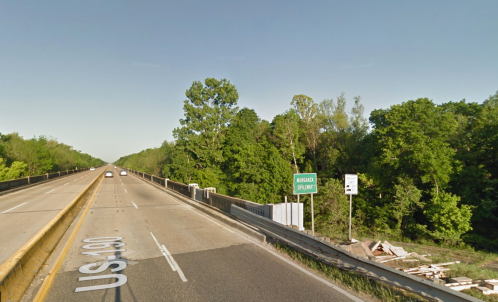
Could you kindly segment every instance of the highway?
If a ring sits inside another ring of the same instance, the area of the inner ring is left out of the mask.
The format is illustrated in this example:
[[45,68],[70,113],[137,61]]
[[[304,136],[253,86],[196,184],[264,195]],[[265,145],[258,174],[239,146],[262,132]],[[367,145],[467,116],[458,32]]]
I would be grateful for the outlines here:
[[0,265],[8,259],[16,252],[27,242],[44,226],[66,206],[103,171],[106,167],[102,167],[92,171],[86,171],[69,175],[27,188],[0,196]]
[[[120,176],[117,169],[113,178],[102,178],[93,198],[87,202],[88,212],[82,211],[64,237],[47,263],[48,268],[52,269],[57,261],[61,262],[61,267],[48,290],[45,301],[362,301],[339,287],[307,271],[272,249],[267,244],[222,223],[186,204],[168,192],[133,176]],[[24,205],[9,212],[20,213],[45,213],[41,217],[46,221],[64,206],[62,199],[71,200],[70,192],[77,194],[101,170],[54,182],[48,187],[31,188],[11,196],[37,196],[54,188],[59,191],[60,202],[53,200],[45,206]],[[41,282],[35,281],[22,301],[32,301],[41,287]],[[73,187],[81,180],[81,187],[62,192],[69,180],[74,182]],[[48,270],[43,268],[36,280],[45,280]],[[5,207],[14,206],[22,200],[10,201]],[[23,224],[19,222],[18,233],[23,233]],[[68,240],[71,234],[75,236],[73,241]],[[61,253],[68,241],[67,249]],[[37,216],[31,216],[33,222]]]

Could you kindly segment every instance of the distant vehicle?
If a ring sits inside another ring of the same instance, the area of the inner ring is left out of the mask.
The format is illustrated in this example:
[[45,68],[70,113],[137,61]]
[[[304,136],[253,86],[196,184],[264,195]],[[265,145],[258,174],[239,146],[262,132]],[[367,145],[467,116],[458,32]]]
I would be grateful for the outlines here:
[[91,166],[90,171],[94,171],[95,169],[96,168],[92,167]]
[[120,171],[120,176],[127,176],[127,171],[123,169],[123,170]]
[[117,169],[116,165],[114,168],[115,169]]
[[113,172],[111,171],[106,171],[105,174],[105,178],[111,177],[112,179],[113,175]]

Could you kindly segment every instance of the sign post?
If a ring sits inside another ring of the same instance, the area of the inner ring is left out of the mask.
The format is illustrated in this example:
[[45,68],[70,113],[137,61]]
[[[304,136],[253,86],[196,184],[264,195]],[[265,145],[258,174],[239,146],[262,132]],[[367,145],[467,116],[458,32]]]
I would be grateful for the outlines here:
[[294,195],[298,195],[298,203],[299,201],[299,195],[304,194],[311,194],[311,207],[312,229],[312,233],[314,237],[314,219],[313,198],[313,194],[317,192],[317,180],[316,173],[300,173],[298,174],[294,174],[294,182],[293,187]]
[[349,216],[349,241],[351,241],[352,240],[351,231],[352,209],[352,195],[357,195],[358,193],[358,176],[355,174],[345,174],[345,194],[350,195]]

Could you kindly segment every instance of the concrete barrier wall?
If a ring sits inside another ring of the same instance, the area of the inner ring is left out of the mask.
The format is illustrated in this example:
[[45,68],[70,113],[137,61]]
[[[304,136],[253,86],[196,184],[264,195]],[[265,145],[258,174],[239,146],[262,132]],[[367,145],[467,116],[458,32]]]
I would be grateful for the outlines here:
[[27,185],[29,180],[27,179],[29,178],[23,178],[19,179],[6,181],[1,181],[0,184],[0,191],[4,191],[13,188],[25,185]]
[[47,179],[46,175],[40,175],[38,176],[30,176],[29,179],[29,183],[32,184],[43,181],[47,180]]
[[89,168],[81,168],[83,169],[64,171],[51,173],[47,173],[42,175],[32,176],[27,177],[13,180],[1,181],[0,184],[0,192],[27,185],[33,184],[38,182],[56,178],[62,176],[70,174],[89,170]]
[[91,195],[92,191],[98,186],[100,178],[102,180],[103,171],[67,206],[45,226],[17,252],[3,264],[0,267],[0,302],[13,301],[19,301],[26,290],[30,286],[31,282],[52,252],[87,200]]

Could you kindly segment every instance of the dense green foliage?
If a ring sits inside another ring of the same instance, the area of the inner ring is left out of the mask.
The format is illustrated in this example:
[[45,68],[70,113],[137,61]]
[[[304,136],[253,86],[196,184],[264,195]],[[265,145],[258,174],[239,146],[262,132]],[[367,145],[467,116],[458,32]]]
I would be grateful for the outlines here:
[[4,135],[0,134],[0,181],[47,173],[67,170],[71,170],[77,168],[87,168],[93,166],[99,166],[105,164],[102,160],[93,157],[80,151],[76,151],[72,147],[58,142],[54,139],[49,139],[43,136],[36,138],[28,139],[24,139],[16,133]]
[[[292,202],[292,173],[316,172],[320,181],[319,192],[315,197],[315,216],[318,230],[343,233],[347,231],[348,199],[343,192],[344,173],[358,173],[360,181],[359,194],[354,198],[353,211],[355,231],[365,235],[385,234],[401,238],[432,240],[449,244],[468,243],[479,248],[498,251],[498,93],[481,103],[453,102],[438,105],[426,98],[410,100],[386,109],[374,110],[370,115],[370,130],[360,97],[355,97],[350,112],[346,111],[347,103],[345,95],[317,103],[307,95],[296,95],[290,102],[290,108],[269,122],[260,119],[253,109],[237,109],[238,93],[230,81],[207,78],[204,83],[196,82],[187,90],[184,104],[185,118],[180,120],[180,127],[173,131],[175,142],[120,158],[116,164],[166,177],[185,183],[197,183],[202,187],[214,186],[221,193],[261,203],[280,203],[286,194]],[[305,219],[310,220],[309,197],[302,195],[301,199],[308,207]]]

